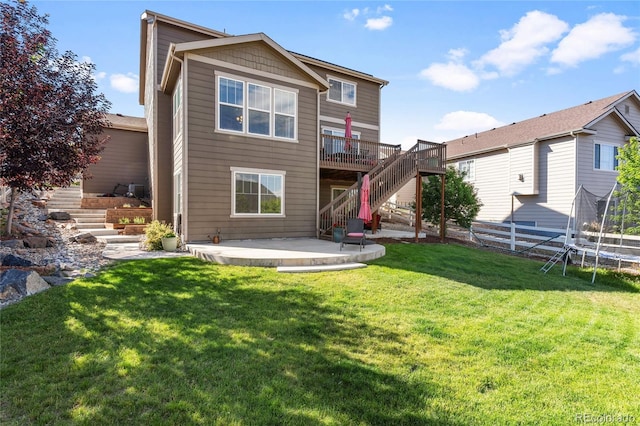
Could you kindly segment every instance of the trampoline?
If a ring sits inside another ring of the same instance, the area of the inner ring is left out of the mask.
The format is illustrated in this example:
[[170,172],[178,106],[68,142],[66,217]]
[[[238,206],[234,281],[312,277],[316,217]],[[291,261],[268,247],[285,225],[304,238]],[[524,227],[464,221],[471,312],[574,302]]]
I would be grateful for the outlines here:
[[559,261],[563,260],[563,275],[566,275],[566,268],[571,256],[576,255],[581,256],[581,266],[584,267],[588,257],[592,258],[594,267],[591,283],[595,282],[597,269],[605,259],[617,266],[619,271],[622,267],[622,263],[635,264],[640,263],[640,235],[633,234],[640,231],[635,214],[631,214],[627,209],[631,207],[630,195],[620,190],[617,182],[610,191],[603,196],[598,196],[588,191],[581,186],[574,197],[567,225],[564,245],[562,249],[553,255],[541,269],[546,273]]

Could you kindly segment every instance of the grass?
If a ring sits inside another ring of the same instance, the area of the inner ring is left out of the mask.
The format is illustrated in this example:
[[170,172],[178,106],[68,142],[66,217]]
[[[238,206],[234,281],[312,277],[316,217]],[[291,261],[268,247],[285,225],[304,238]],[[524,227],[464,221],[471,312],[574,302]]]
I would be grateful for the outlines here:
[[594,286],[590,284],[590,272],[571,269],[569,277],[562,277],[557,267],[545,275],[538,271],[542,263],[454,245],[388,244],[387,255],[364,269],[336,273],[280,274],[271,269],[219,266],[188,258],[122,262],[96,276],[38,294],[0,311],[0,423],[4,425],[51,424],[101,424],[340,425],[439,424],[454,425],[569,424],[604,415],[640,419],[640,286],[633,276],[600,273]]

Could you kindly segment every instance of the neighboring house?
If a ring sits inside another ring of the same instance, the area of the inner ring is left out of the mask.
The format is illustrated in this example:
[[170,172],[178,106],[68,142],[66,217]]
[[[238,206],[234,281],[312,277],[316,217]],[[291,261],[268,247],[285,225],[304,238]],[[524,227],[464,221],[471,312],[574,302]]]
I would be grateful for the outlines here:
[[[149,187],[155,218],[173,223],[185,241],[205,240],[219,231],[224,239],[310,237],[330,231],[332,221],[354,215],[354,186],[359,174],[370,172],[377,191],[372,191],[373,210],[415,174],[444,173],[444,148],[421,142],[408,154],[400,155],[398,146],[379,143],[381,90],[388,82],[371,75],[288,51],[262,33],[235,36],[205,28],[146,10],[141,17],[140,102],[144,104],[148,135],[149,163]],[[345,118],[349,112],[352,118],[352,138],[345,138]]]
[[447,142],[447,163],[467,173],[466,179],[474,185],[483,204],[477,219],[491,221],[508,222],[512,220],[517,223],[545,227],[566,228],[574,195],[580,186],[597,195],[603,195],[609,192],[616,181],[617,149],[640,132],[640,99],[635,89],[627,92],[559,111]]
[[125,186],[125,193],[129,184],[140,185],[146,192],[149,188],[148,175],[149,166],[148,157],[148,142],[146,121],[142,118],[130,117],[114,114],[108,114],[107,119],[111,125],[104,130],[104,134],[109,136],[99,162],[90,166],[85,174],[82,185],[83,197],[90,197],[112,193],[117,184]]

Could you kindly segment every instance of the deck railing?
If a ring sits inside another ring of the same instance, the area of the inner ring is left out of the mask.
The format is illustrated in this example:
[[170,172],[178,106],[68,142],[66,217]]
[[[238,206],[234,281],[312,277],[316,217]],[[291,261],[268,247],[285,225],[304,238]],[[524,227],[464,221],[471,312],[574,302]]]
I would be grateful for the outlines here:
[[392,145],[376,142],[344,137],[321,134],[320,167],[327,168],[331,168],[344,170],[367,171],[378,165],[380,161],[390,157],[395,154],[399,153],[401,149],[401,145]]
[[[446,149],[444,145],[419,140],[410,150],[404,153],[392,155],[369,172],[370,184],[370,192],[369,203],[372,211],[376,210],[396,192],[419,173],[445,174],[446,168]],[[325,207],[319,211],[319,236],[326,235],[335,226],[344,226],[349,218],[356,217],[360,206],[358,202],[358,183],[355,183]]]

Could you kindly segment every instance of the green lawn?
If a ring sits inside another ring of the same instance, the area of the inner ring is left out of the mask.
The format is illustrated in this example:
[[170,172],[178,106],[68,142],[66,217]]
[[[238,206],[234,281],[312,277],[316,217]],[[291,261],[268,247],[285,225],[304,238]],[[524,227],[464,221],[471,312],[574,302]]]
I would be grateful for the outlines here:
[[279,274],[272,269],[212,265],[190,258],[135,261],[117,264],[94,278],[77,281],[28,298],[0,311],[0,425],[52,424],[363,425],[435,424],[450,425],[574,424],[603,415],[640,422],[640,284],[631,277],[600,273],[594,286],[590,284],[590,272],[571,269],[567,278],[558,266],[545,275],[538,271],[543,263],[455,245],[388,244],[387,255],[361,270],[310,274]]

